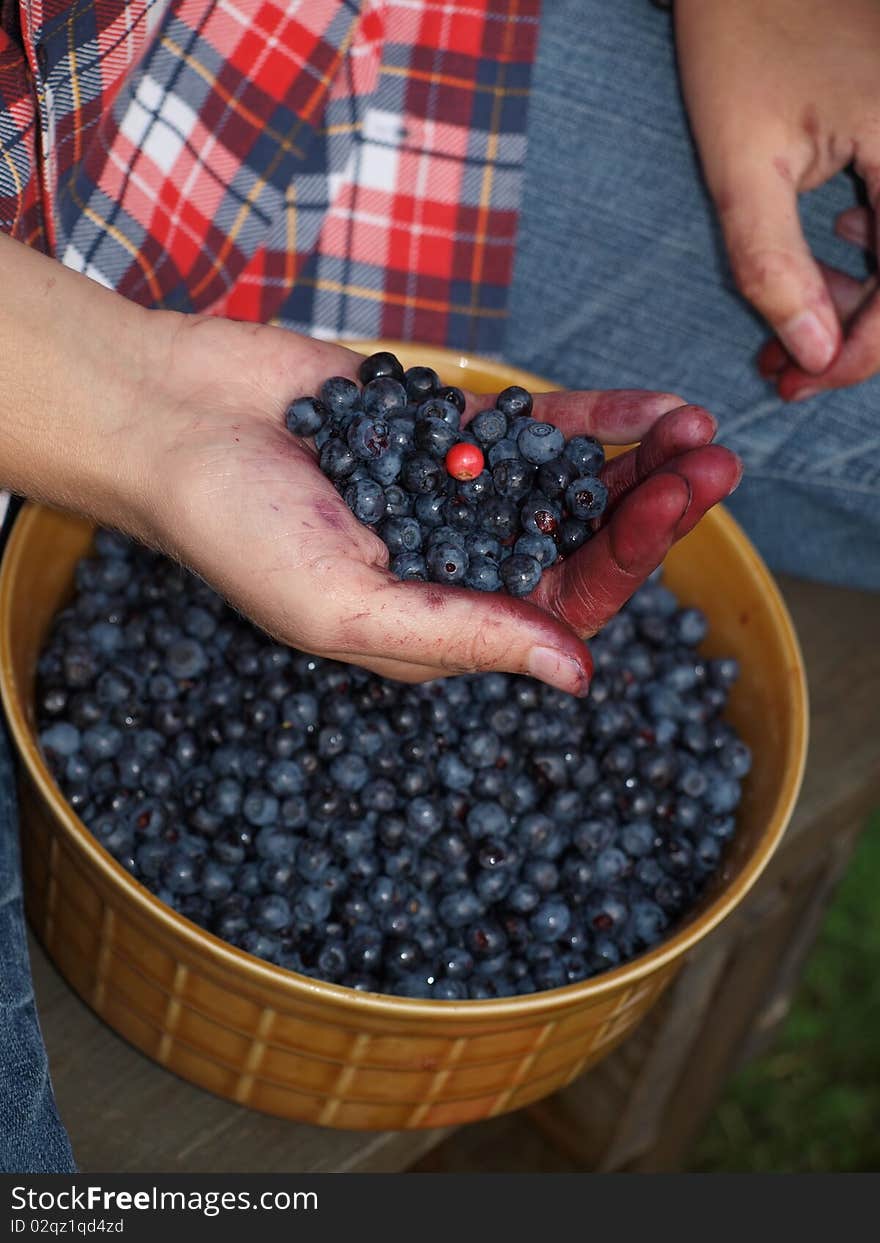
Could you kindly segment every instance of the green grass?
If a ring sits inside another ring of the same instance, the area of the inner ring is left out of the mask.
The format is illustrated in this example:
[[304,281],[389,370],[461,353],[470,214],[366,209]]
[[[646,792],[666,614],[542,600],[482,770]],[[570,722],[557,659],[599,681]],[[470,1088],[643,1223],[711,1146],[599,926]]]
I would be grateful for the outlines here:
[[738,1074],[729,1087],[689,1163],[692,1169],[702,1171],[786,1172],[801,1171],[880,1171],[880,812],[871,821],[832,904],[785,1026],[771,1051]]

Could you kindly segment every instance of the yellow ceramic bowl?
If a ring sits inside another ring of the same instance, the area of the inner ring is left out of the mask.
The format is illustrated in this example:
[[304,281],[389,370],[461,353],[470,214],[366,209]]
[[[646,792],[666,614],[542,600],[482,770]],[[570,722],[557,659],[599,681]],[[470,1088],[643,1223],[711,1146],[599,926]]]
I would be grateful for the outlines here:
[[[743,899],[776,848],[792,811],[801,779],[806,743],[806,692],[800,653],[788,614],[762,561],[734,521],[723,510],[713,512],[668,558],[668,583],[686,603],[703,608],[712,626],[705,652],[737,656],[744,670],[728,712],[756,757],[722,876],[690,919],[653,951],[596,979],[526,997],[467,1003],[431,1002],[360,993],[289,973],[237,950],[174,913],[143,888],[94,840],[60,794],[36,746],[33,699],[35,663],[54,616],[70,592],[76,560],[90,548],[90,523],[30,505],[15,526],[0,576],[0,683],[20,761],[23,853],[28,914],[49,955],[78,994],[117,1032],[168,1069],[221,1096],[279,1116],[343,1128],[388,1129],[447,1126],[483,1118],[530,1103],[567,1083],[610,1051],[637,1023],[673,977],[687,951],[705,936]],[[399,347],[401,358],[434,364],[447,380],[490,392],[516,381],[536,390],[552,386],[510,368],[423,347]]]

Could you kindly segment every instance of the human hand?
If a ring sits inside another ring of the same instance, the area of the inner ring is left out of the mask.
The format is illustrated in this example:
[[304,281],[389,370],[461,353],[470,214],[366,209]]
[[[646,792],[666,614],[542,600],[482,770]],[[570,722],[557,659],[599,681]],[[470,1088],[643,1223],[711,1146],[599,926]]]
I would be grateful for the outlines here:
[[[545,574],[537,592],[528,600],[393,579],[384,542],[354,518],[318,465],[313,445],[286,432],[282,414],[293,396],[315,391],[329,374],[355,375],[360,357],[348,350],[273,328],[188,316],[167,317],[167,350],[152,395],[155,417],[154,448],[145,471],[153,494],[153,541],[200,573],[233,603],[275,637],[300,649],[358,664],[399,680],[424,680],[456,672],[493,669],[530,674],[573,693],[585,694],[592,667],[584,640],[614,615],[680,536],[737,484],[740,468],[736,457],[710,442],[716,426],[708,413],[665,394],[626,392],[549,394],[536,399],[536,412],[571,435],[585,432],[612,444],[642,440],[641,446],[606,465],[610,509],[600,531],[574,556]],[[469,402],[469,416],[492,401],[485,397]]]
[[872,211],[844,212],[836,231],[860,244],[876,242],[880,184],[880,98],[877,91],[877,67],[880,62],[880,6],[873,0],[738,0],[675,0],[675,20],[681,76],[688,112],[738,287],[777,334],[760,352],[759,367],[785,400],[800,400],[823,390],[857,383],[880,371],[880,307],[874,278],[863,283],[817,262],[805,241],[798,214],[797,193],[819,186],[851,163],[864,180]]

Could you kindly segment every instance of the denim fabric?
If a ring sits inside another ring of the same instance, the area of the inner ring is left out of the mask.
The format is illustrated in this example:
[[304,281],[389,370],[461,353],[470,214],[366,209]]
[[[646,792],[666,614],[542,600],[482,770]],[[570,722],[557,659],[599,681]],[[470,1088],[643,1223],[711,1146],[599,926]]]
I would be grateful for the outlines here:
[[47,1060],[35,1007],[24,926],[14,778],[7,736],[0,724],[0,1173],[73,1173],[75,1166],[68,1138],[58,1118],[48,1070]]
[[[539,51],[530,100],[526,176],[505,357],[571,388],[642,387],[673,391],[710,409],[720,419],[720,438],[741,454],[747,469],[730,507],[775,569],[841,584],[880,589],[880,380],[786,406],[754,370],[754,357],[768,331],[734,291],[710,204],[704,191],[677,84],[669,16],[643,0],[547,0],[543,5]],[[843,175],[805,198],[802,211],[806,232],[820,257],[859,276],[865,273],[859,253],[830,236],[834,215],[854,202],[854,184]]]

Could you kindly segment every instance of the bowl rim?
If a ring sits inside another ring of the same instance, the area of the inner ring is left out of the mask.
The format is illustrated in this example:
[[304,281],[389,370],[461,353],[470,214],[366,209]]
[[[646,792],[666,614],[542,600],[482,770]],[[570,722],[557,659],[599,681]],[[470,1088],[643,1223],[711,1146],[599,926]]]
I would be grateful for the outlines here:
[[[791,817],[803,780],[808,742],[808,694],[802,654],[791,617],[769,569],[736,520],[719,505],[702,520],[718,525],[757,582],[784,648],[790,678],[791,726],[780,787],[761,839],[738,873],[698,915],[653,949],[617,967],[590,978],[550,990],[493,999],[456,1001],[405,998],[390,994],[364,992],[312,978],[261,960],[217,937],[164,904],[129,873],[100,845],[66,801],[41,755],[22,703],[14,692],[15,680],[11,649],[12,585],[26,549],[29,532],[47,507],[28,501],[15,520],[0,568],[0,694],[19,757],[71,846],[97,868],[105,883],[136,904],[140,917],[158,920],[165,932],[181,939],[194,960],[206,954],[213,967],[237,972],[256,988],[279,990],[288,1002],[322,1002],[386,1020],[440,1020],[440,1015],[464,1027],[509,1018],[523,1020],[597,1000],[653,977],[681,957],[726,918],[758,880],[775,851]],[[374,340],[368,348],[418,349],[420,358],[429,365],[493,368],[492,360],[472,359],[443,349]],[[542,378],[504,364],[505,375],[540,392],[558,388]],[[351,341],[353,349],[368,344]]]

